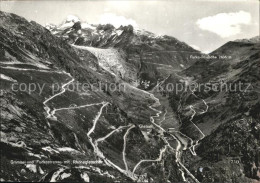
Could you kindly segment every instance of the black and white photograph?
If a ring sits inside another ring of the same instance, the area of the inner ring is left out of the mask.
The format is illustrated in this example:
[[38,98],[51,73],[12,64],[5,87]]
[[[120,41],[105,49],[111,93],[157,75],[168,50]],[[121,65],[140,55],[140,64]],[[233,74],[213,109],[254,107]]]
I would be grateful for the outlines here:
[[0,153],[1,161],[0,182],[60,182],[79,183],[83,182],[100,183],[260,183],[260,71],[259,0],[0,0],[0,104],[1,132]]

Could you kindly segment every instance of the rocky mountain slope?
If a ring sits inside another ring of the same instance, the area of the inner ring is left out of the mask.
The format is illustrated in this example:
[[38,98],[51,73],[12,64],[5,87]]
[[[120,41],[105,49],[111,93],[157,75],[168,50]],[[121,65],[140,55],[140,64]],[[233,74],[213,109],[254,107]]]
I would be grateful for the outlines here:
[[[181,130],[185,134],[191,137],[193,132],[189,128],[195,125],[190,122],[193,121],[206,136],[200,139],[200,144],[197,150],[198,158],[193,159],[190,154],[186,155],[187,167],[192,167],[193,171],[199,173],[198,181],[207,182],[258,182],[260,177],[259,159],[260,141],[259,136],[260,132],[259,123],[259,91],[260,80],[259,76],[260,58],[260,42],[247,40],[240,41],[238,40],[229,42],[224,45],[210,54],[211,58],[206,58],[198,60],[195,64],[177,75],[179,79],[168,78],[175,82],[180,82],[192,80],[193,83],[199,84],[190,91],[182,93],[179,96],[174,93],[170,94],[170,98],[173,108],[179,111],[180,118],[183,124]],[[190,118],[190,109],[193,109],[194,115]]]
[[[133,182],[246,182],[259,181],[259,102],[259,43],[241,41],[231,42],[215,51],[211,55],[233,55],[230,59],[192,59],[192,56],[205,56],[177,39],[167,36],[159,36],[143,30],[136,30],[131,26],[115,28],[111,25],[90,25],[71,16],[60,25],[48,25],[47,29],[36,23],[13,14],[0,12],[0,20],[1,114],[1,181],[28,181]],[[225,79],[229,83],[250,82],[254,89],[247,92],[188,91],[179,93],[163,91],[168,84],[181,84],[187,86],[193,82],[214,84]]]
[[[130,82],[118,75],[109,63],[105,55],[112,53],[112,59],[120,59],[114,56],[121,51],[114,48],[102,51],[85,47],[72,46],[43,27],[33,21],[29,22],[17,15],[1,12],[0,16],[1,40],[1,181],[91,181],[95,182],[136,181],[160,181],[171,180],[177,181],[185,179],[197,180],[181,163],[178,155],[180,150],[179,142],[173,135],[171,146],[165,136],[166,131],[154,123],[156,115],[159,120],[163,120],[159,110],[155,109],[160,104],[157,98],[152,94],[137,88]],[[106,84],[120,84],[126,89],[114,91],[110,88],[106,88]],[[92,86],[86,90],[72,88],[79,82]],[[117,62],[115,66],[125,63]],[[153,175],[152,171],[160,171]],[[103,83],[99,87],[98,83]],[[129,151],[130,146],[133,151]]]

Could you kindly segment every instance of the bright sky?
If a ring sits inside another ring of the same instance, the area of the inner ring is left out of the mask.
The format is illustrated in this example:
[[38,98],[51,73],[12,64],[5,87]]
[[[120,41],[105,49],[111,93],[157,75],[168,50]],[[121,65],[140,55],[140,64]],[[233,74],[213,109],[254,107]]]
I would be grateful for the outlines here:
[[116,26],[130,24],[158,34],[167,34],[187,43],[195,48],[204,52],[208,52],[213,50],[230,40],[253,37],[259,34],[259,0],[138,0],[140,1],[132,0],[91,0],[85,1],[81,0],[45,1],[35,0],[33,1],[0,1],[0,8],[2,11],[11,12],[37,22],[43,25],[50,23],[59,24],[69,15],[76,15],[82,20],[92,24],[103,23],[111,23]]

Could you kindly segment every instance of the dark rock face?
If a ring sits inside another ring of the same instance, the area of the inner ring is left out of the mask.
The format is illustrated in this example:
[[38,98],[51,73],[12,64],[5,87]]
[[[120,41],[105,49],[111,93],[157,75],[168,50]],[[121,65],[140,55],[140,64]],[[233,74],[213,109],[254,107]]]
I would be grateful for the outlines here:
[[[190,134],[190,119],[184,106],[198,106],[196,113],[193,120],[206,135],[206,137],[200,141],[197,152],[201,159],[191,160],[189,155],[187,155],[187,167],[194,167],[194,172],[197,171],[198,180],[205,182],[253,182],[247,178],[255,179],[256,182],[260,180],[259,173],[259,127],[259,92],[260,76],[259,78],[260,57],[259,53],[260,49],[260,42],[244,41],[239,41],[229,42],[210,54],[218,57],[225,55],[231,56],[231,58],[225,59],[207,59],[199,60],[193,65],[182,72],[181,76],[186,76],[193,77],[196,82],[210,86],[216,85],[218,89],[214,91],[206,91],[205,88],[195,90],[196,97],[191,93],[187,92],[182,95],[181,100],[178,95],[170,94],[170,98],[173,108],[177,110],[180,107],[176,104],[180,99],[182,102],[180,114],[183,123],[182,130],[185,134]],[[202,99],[207,103],[208,107],[207,113],[202,113],[200,108],[205,109],[205,105],[203,106]],[[210,170],[201,172],[196,169],[208,167]],[[226,90],[227,86],[232,88]],[[217,85],[222,83],[223,85]]]
[[[78,21],[73,22],[67,21],[62,25],[45,28],[34,22],[30,22],[14,14],[0,12],[0,56],[1,78],[1,181],[12,181],[121,182],[141,181],[152,182],[180,182],[184,181],[195,182],[259,182],[259,133],[259,62],[259,43],[255,39],[230,42],[213,52],[213,56],[232,55],[227,59],[192,59],[191,56],[201,56],[201,54],[186,44],[170,36],[157,36],[150,32],[135,29],[131,26],[115,28],[111,25],[91,25]],[[181,84],[196,82],[212,85],[224,80],[229,84],[250,83],[253,89],[242,87],[243,91],[184,91],[180,93],[157,91],[157,87],[165,88],[168,83]],[[79,82],[93,86],[85,90],[72,88]],[[114,90],[105,86],[111,84],[115,87],[124,86],[124,90]],[[35,87],[33,91],[27,89],[17,88],[21,85]],[[102,83],[100,89],[97,83]]]

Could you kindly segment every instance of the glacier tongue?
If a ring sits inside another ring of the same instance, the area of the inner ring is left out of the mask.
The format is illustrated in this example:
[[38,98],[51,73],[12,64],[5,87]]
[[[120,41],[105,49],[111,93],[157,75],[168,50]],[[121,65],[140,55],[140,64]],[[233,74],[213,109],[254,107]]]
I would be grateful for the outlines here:
[[126,72],[125,68],[123,64],[124,63],[124,59],[122,58],[117,50],[112,48],[108,49],[104,49],[91,47],[85,46],[80,46],[72,45],[75,47],[79,49],[83,49],[87,50],[93,54],[97,57],[99,61],[99,65],[104,69],[113,75],[116,76],[124,77],[124,76]]

